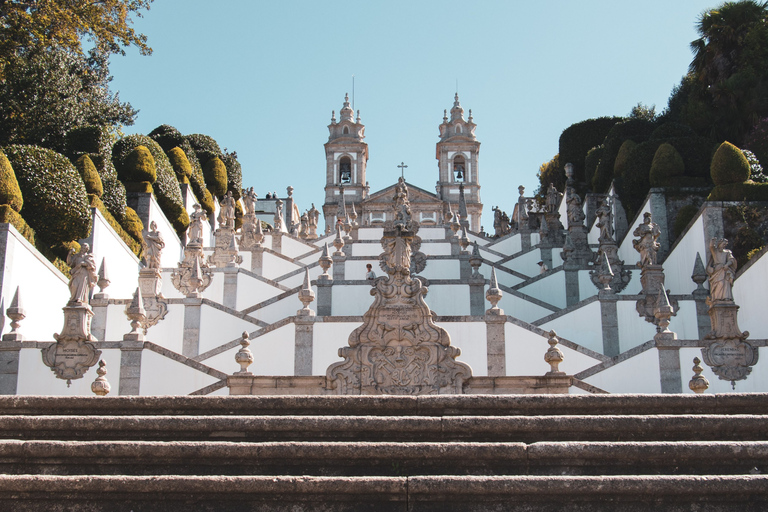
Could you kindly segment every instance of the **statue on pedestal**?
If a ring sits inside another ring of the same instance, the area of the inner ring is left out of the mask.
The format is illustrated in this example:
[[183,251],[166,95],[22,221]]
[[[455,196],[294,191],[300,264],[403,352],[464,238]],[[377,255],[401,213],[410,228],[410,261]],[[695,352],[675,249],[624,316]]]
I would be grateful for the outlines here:
[[728,240],[723,238],[717,239],[714,238],[710,240],[709,246],[710,256],[707,264],[706,271],[709,277],[710,293],[711,301],[716,301],[733,300],[732,288],[736,270],[737,263],[730,250],[726,249]]
[[161,255],[165,245],[162,235],[157,229],[157,225],[155,221],[150,222],[150,230],[144,237],[146,245],[145,256],[145,260],[147,268],[154,269],[159,269],[161,266]]
[[206,212],[202,209],[200,205],[196,203],[193,206],[194,211],[190,216],[190,223],[188,229],[188,244],[196,244],[202,246],[203,242],[203,228],[204,222],[208,220]]
[[643,223],[638,226],[633,232],[633,236],[640,237],[639,240],[633,240],[633,246],[640,254],[640,260],[636,265],[641,268],[647,265],[657,265],[657,255],[660,245],[657,241],[661,233],[659,226],[652,221],[650,212],[645,212]]
[[90,292],[97,283],[98,279],[97,269],[93,255],[90,252],[90,246],[85,242],[81,247],[80,251],[77,253],[73,247],[67,257],[67,263],[71,269],[70,273],[71,277],[69,282],[70,298],[68,305],[89,305],[89,300]]

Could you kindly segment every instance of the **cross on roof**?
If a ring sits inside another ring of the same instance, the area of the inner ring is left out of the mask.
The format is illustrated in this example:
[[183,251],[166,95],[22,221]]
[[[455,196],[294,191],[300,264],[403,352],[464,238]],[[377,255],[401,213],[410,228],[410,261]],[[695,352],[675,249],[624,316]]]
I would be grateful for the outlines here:
[[401,162],[401,164],[397,166],[397,167],[401,169],[401,176],[404,180],[404,169],[408,167],[408,166],[403,163],[405,162]]

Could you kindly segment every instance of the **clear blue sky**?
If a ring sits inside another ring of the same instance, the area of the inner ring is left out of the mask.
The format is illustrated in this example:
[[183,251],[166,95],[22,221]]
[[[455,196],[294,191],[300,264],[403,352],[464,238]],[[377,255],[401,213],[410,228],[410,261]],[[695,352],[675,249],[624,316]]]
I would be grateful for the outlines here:
[[301,210],[323,203],[325,162],[324,151],[332,109],[338,112],[355,76],[355,108],[360,110],[370,152],[368,179],[374,192],[395,182],[400,172],[396,164],[407,163],[406,181],[433,192],[437,174],[435,146],[444,109],[450,109],[457,83],[464,110],[472,109],[480,145],[481,196],[486,207],[484,226],[490,230],[492,205],[511,212],[520,183],[532,194],[537,186],[537,167],[557,154],[560,132],[575,122],[605,115],[626,115],[638,102],[664,109],[671,90],[683,77],[692,58],[688,43],[697,37],[694,25],[701,11],[721,4],[714,0],[452,1],[410,0],[338,2],[327,1],[157,0],[134,26],[148,37],[155,54],[144,58],[134,50],[111,59],[112,89],[140,111],[136,124],[124,132],[145,134],[161,124],[171,124],[185,134],[202,133],[212,136],[223,147],[236,151],[244,171],[244,186],[253,186],[260,197],[273,190],[283,196],[287,185],[292,185]]

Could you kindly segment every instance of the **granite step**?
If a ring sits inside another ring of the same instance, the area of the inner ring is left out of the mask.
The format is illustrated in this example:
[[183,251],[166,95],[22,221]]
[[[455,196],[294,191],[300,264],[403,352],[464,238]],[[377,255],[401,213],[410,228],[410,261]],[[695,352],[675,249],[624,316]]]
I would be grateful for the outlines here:
[[518,442],[529,443],[548,441],[757,441],[768,439],[768,416],[762,415],[678,415],[529,416],[196,416],[0,416],[0,439],[45,440],[129,440],[200,441],[217,440],[263,442],[272,441],[431,441]]
[[80,441],[7,441],[0,441],[0,473],[10,475],[300,475],[331,476],[490,475],[721,475],[768,473],[768,441],[748,442],[641,442],[621,443],[599,442],[484,443],[462,442],[436,443],[305,442],[259,443],[206,442]]
[[731,511],[753,512],[765,510],[768,493],[768,475],[694,476],[454,476],[326,477],[306,476],[56,476],[0,475],[0,509],[21,512],[45,510],[50,512],[77,511],[143,512],[147,511],[184,512],[274,511],[293,512],[401,511],[405,512],[502,511],[550,512],[564,510],[579,512],[628,511]]

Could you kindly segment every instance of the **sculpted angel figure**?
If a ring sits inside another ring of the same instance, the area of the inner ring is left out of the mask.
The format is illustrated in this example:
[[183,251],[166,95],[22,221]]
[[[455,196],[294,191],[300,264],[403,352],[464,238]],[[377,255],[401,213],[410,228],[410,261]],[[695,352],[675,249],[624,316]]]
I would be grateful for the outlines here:
[[165,244],[161,233],[157,229],[157,225],[155,221],[150,222],[150,231],[145,236],[146,247],[145,260],[148,268],[153,269],[159,269],[160,267],[161,254]]
[[638,226],[633,232],[633,236],[640,237],[638,240],[633,240],[633,246],[640,254],[640,260],[636,265],[641,268],[647,265],[657,265],[657,255],[660,245],[657,240],[660,235],[660,229],[657,223],[653,223],[650,212],[645,212],[643,223]]
[[196,243],[202,245],[203,231],[203,224],[207,219],[206,212],[201,208],[200,204],[195,203],[193,206],[194,211],[190,216],[190,222],[188,230],[188,243]]
[[71,277],[69,282],[70,296],[69,304],[88,304],[90,291],[97,284],[98,280],[97,269],[93,255],[90,252],[90,246],[85,242],[81,247],[80,251],[77,253],[73,247],[67,257],[67,263],[71,268],[70,273]]
[[612,209],[608,198],[606,197],[601,203],[600,207],[596,211],[596,215],[599,220],[596,225],[600,230],[599,240],[609,241],[613,240],[613,232]]
[[257,195],[254,191],[253,186],[248,189],[243,189],[243,192],[242,196],[246,214],[255,214],[255,206]]
[[707,264],[706,271],[709,277],[710,295],[712,301],[733,301],[732,288],[737,266],[736,260],[733,256],[731,251],[726,248],[728,240],[723,238],[711,238],[709,245],[709,249],[710,253]]
[[230,190],[228,191],[221,203],[221,209],[217,219],[220,227],[234,228],[235,224],[235,201]]

